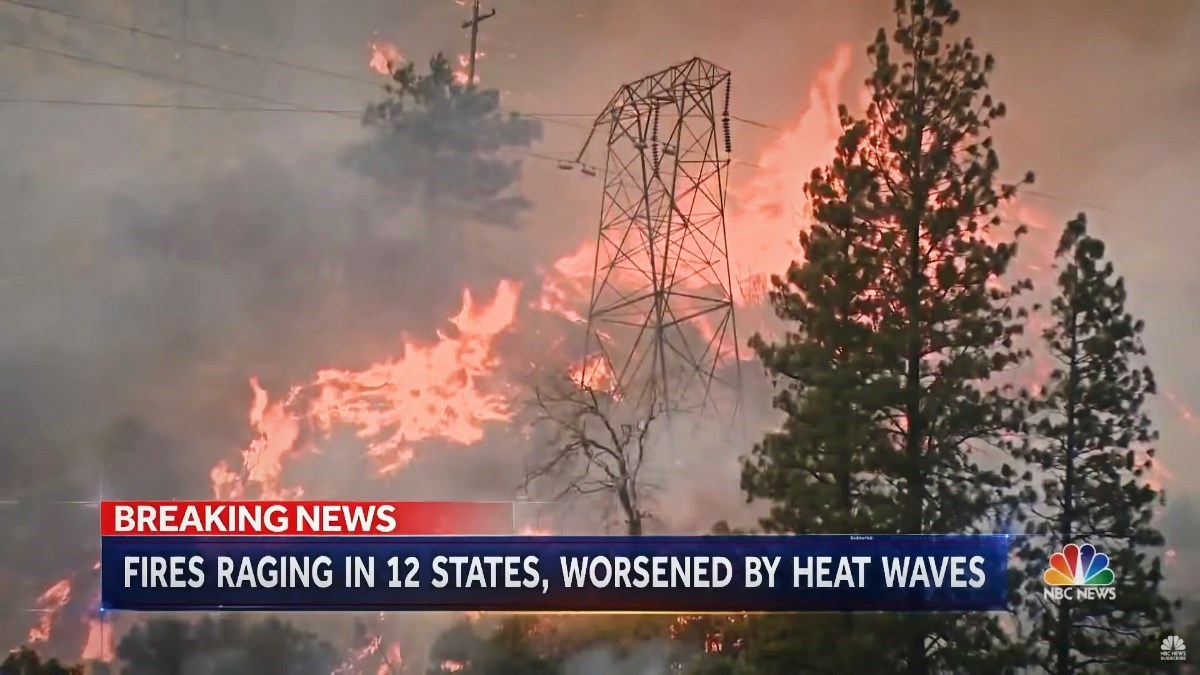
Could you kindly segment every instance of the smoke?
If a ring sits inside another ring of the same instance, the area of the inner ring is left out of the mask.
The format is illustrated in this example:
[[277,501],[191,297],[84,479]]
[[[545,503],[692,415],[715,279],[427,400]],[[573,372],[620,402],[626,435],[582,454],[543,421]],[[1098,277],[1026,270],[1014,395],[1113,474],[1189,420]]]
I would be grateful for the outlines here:
[[[357,3],[352,7],[277,0],[253,3],[164,3],[131,9],[117,2],[88,3],[88,15],[350,76],[335,77],[14,7],[0,6],[1,39],[80,56],[75,60],[5,45],[4,97],[218,108],[93,107],[60,103],[0,103],[0,384],[0,500],[6,545],[0,563],[8,610],[25,609],[48,581],[90,567],[95,555],[95,512],[75,503],[104,495],[131,498],[206,496],[209,467],[245,444],[250,375],[279,392],[323,366],[355,367],[396,352],[401,334],[431,336],[457,308],[464,284],[487,296],[500,278],[535,280],[540,268],[593,235],[600,185],[531,156],[524,163],[521,190],[533,206],[513,229],[473,229],[462,247],[430,247],[428,214],[345,165],[345,151],[369,137],[354,115],[228,110],[285,101],[305,109],[358,110],[381,95],[366,68],[366,42],[376,36],[395,41],[418,63],[434,51],[462,52],[461,8],[449,1]],[[1195,308],[1197,245],[1190,234],[1191,188],[1200,177],[1195,64],[1200,53],[1200,9],[1186,0],[1154,3],[963,2],[964,28],[999,59],[994,88],[1013,113],[1000,127],[998,143],[1006,168],[1038,172],[1038,205],[1058,217],[1086,209],[1129,281],[1134,309],[1149,323],[1148,344],[1162,383],[1184,402],[1200,403],[1200,366],[1188,357],[1200,314]],[[573,157],[592,119],[621,83],[698,54],[733,71],[733,114],[773,126],[785,124],[802,107],[812,75],[843,39],[862,46],[887,18],[888,2],[828,3],[764,0],[758,3],[559,0],[502,4],[484,28],[480,69],[484,84],[502,89],[504,107],[524,112],[576,115],[547,121],[540,156]],[[352,439],[340,439],[300,470],[331,494],[387,494],[414,498],[501,497],[520,480],[521,437],[498,434],[476,448],[421,454],[394,483],[363,487]],[[672,531],[706,531],[718,519],[752,520],[741,508],[735,461],[770,418],[749,421],[745,430],[680,424],[662,437],[662,519]],[[1193,511],[1196,431],[1163,406],[1161,454],[1175,475],[1165,527],[1174,542],[1200,535]],[[741,123],[734,131],[734,153],[749,164],[775,131]],[[0,624],[9,643],[19,643],[28,613],[10,610]],[[733,189],[756,169],[735,163]],[[207,82],[225,92],[180,85],[179,80]]]
[[568,658],[563,667],[563,675],[668,675],[677,671],[673,669],[673,656],[679,656],[672,645],[664,641],[656,641],[638,644],[623,650],[603,645],[590,648]]

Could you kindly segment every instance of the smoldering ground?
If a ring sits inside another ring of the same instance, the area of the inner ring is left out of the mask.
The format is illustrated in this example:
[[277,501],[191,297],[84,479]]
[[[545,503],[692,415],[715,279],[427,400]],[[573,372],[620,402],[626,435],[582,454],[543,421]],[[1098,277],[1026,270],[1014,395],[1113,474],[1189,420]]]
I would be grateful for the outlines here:
[[[432,253],[424,242],[430,223],[341,162],[344,149],[366,137],[353,116],[0,104],[0,228],[0,497],[20,502],[0,507],[8,542],[0,572],[5,601],[23,610],[49,580],[91,565],[95,547],[94,511],[58,502],[91,500],[103,494],[136,497],[204,496],[210,467],[245,443],[249,375],[278,392],[328,364],[352,367],[395,352],[400,333],[430,336],[456,310],[464,284],[486,296],[499,278],[535,279],[538,268],[592,234],[598,187],[559,174],[551,162],[526,161],[523,190],[535,207],[517,230],[480,234],[488,245]],[[1194,3],[1039,3],[963,3],[966,27],[1000,62],[995,88],[1013,112],[997,133],[1005,166],[1039,172],[1040,205],[1056,216],[1102,205],[1092,219],[1129,278],[1134,310],[1147,319],[1149,347],[1165,382],[1183,403],[1200,401],[1200,370],[1188,357],[1198,316],[1189,188],[1197,180],[1197,16]],[[802,103],[811,74],[844,39],[860,46],[886,18],[887,3],[705,2],[531,2],[502,5],[485,32],[483,71],[516,110],[580,114],[547,124],[541,149],[550,156],[572,155],[587,125],[619,83],[698,53],[734,71],[737,114],[783,125]],[[0,88],[12,98],[94,100],[241,107],[267,104],[177,83],[181,76],[312,108],[357,109],[379,95],[375,86],[191,48],[90,23],[2,6],[3,38],[115,65],[126,70],[5,46]],[[416,60],[438,49],[461,52],[461,11],[452,1],[406,3],[207,3],[186,17],[189,38],[366,77],[364,42],[375,37],[394,40]],[[481,494],[519,475],[519,454],[497,442],[453,456],[431,453],[386,489],[414,497]],[[1160,409],[1163,457],[1177,477],[1168,487],[1177,509],[1191,513],[1194,430],[1166,403]],[[179,3],[139,3],[134,9],[80,2],[55,5],[83,15],[182,35]],[[356,454],[330,452],[307,470],[336,476],[330,491],[363,472]],[[721,483],[710,471],[713,492],[676,487],[694,503],[737,504],[737,475]],[[774,131],[739,127],[734,152],[749,162]],[[1195,532],[1194,519],[1167,515],[1168,536],[1184,541]],[[3,621],[10,643],[19,642],[29,615],[11,611]],[[128,69],[163,72],[175,81],[139,76]],[[703,526],[703,508],[686,524]]]

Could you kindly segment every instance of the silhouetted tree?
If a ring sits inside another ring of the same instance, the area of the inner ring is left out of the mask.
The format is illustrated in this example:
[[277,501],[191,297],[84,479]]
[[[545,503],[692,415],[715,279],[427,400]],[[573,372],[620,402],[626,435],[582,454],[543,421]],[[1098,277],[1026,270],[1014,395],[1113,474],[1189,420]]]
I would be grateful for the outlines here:
[[277,619],[248,623],[239,617],[226,615],[218,618],[207,617],[191,623],[176,619],[156,619],[134,627],[118,644],[116,655],[121,662],[123,675],[199,675],[207,673],[214,675],[277,673],[281,675],[328,675],[338,663],[337,655],[331,645],[316,636]]
[[526,479],[526,489],[548,490],[550,502],[566,498],[597,496],[616,506],[626,535],[642,535],[650,515],[648,508],[649,497],[654,487],[645,472],[652,431],[666,410],[653,392],[636,406],[607,388],[565,375],[553,376],[535,388],[534,426],[543,436],[536,439],[537,449],[532,456]]
[[441,53],[430,59],[428,73],[418,73],[413,62],[394,69],[384,100],[368,105],[363,120],[373,133],[370,140],[352,147],[347,157],[353,167],[393,189],[397,195],[419,202],[434,219],[433,228],[457,228],[463,219],[508,226],[515,225],[518,215],[529,205],[524,198],[510,191],[520,175],[520,161],[506,151],[528,147],[542,136],[539,121],[501,110],[498,90],[477,87],[469,89],[457,80],[449,62]]
[[62,664],[56,659],[51,659],[43,661],[38,653],[31,649],[23,647],[9,653],[7,657],[0,665],[0,675],[84,675],[85,671],[84,667],[79,665],[70,666]]
[[[770,532],[958,533],[989,529],[1010,491],[1012,468],[982,461],[978,447],[996,443],[1015,417],[1017,395],[996,383],[1027,354],[1013,345],[1025,318],[1013,301],[1029,283],[1004,284],[1021,228],[1005,230],[997,212],[1016,190],[998,180],[999,163],[989,133],[1005,109],[986,92],[993,59],[976,53],[973,41],[948,36],[960,15],[949,0],[897,0],[893,31],[880,30],[868,53],[873,69],[867,84],[870,102],[861,120],[840,108],[842,132],[832,164],[815,172],[806,187],[816,223],[800,237],[806,259],[773,280],[771,298],[778,315],[793,327],[774,343],[757,337],[752,344],[779,386],[775,406],[787,414],[782,430],[767,435],[746,460],[743,485],[750,497],[770,500],[773,509],[762,525]],[[847,616],[837,621],[807,617],[771,617],[749,647],[770,672],[869,672],[888,662],[888,671],[923,675],[934,672],[996,672],[1004,635],[994,615]]]
[[[1036,625],[1028,645],[1037,665],[1057,675],[1092,672],[1160,672],[1163,666],[1158,643],[1171,632],[1172,605],[1160,593],[1162,536],[1152,522],[1155,507],[1164,503],[1163,494],[1147,482],[1157,436],[1143,407],[1155,390],[1154,374],[1144,365],[1143,324],[1125,311],[1126,284],[1106,258],[1103,242],[1088,235],[1083,214],[1066,226],[1058,247],[1057,295],[1050,304],[1051,322],[1042,335],[1049,352],[1057,364],[1041,394],[1031,404],[1029,419],[1030,444],[1022,454],[1041,481],[1040,490],[1030,486],[1025,493],[1032,503],[1028,534],[1018,550],[1028,573],[1023,594]],[[1094,546],[1097,554],[1107,556],[1111,570],[1099,582],[1116,588],[1115,600],[1045,600],[1043,575],[1049,553],[1070,544]]]
[[523,617],[508,617],[495,626],[483,627],[476,623],[465,621],[458,623],[440,636],[431,649],[428,672],[432,675],[454,672],[460,675],[553,675],[561,671],[555,660],[544,655],[531,635],[531,627],[536,620]]

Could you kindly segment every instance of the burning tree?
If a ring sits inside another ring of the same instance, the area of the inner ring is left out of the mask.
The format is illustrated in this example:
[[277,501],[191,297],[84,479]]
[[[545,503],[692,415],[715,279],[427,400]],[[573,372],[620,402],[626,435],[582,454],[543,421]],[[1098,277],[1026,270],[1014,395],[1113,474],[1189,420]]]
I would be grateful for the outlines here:
[[527,473],[526,487],[536,489],[545,484],[549,486],[554,501],[573,496],[599,496],[610,499],[619,511],[627,535],[641,535],[650,516],[646,505],[654,485],[646,478],[645,470],[652,428],[666,410],[653,392],[635,405],[620,396],[595,377],[563,375],[551,378],[544,385],[537,387],[535,397],[535,426],[544,432]]
[[[1146,481],[1156,435],[1143,408],[1148,397],[1156,392],[1152,370],[1139,363],[1146,355],[1141,339],[1143,324],[1125,311],[1126,285],[1106,259],[1104,243],[1088,235],[1083,214],[1066,225],[1057,253],[1061,269],[1057,282],[1058,293],[1050,305],[1051,322],[1042,336],[1057,365],[1029,412],[1030,443],[1022,454],[1043,481],[1039,489],[1028,487],[1032,516],[1019,553],[1027,568],[1024,597],[1035,624],[1029,647],[1038,666],[1062,675],[1121,667],[1121,672],[1160,672],[1162,664],[1158,641],[1171,632],[1171,604],[1160,594],[1161,560],[1151,551],[1162,546],[1163,538],[1151,521],[1164,496]],[[1047,551],[1057,551],[1069,544],[1094,544],[1098,555],[1105,554],[1120,578],[1108,577],[1116,591],[1116,598],[1079,602],[1043,598],[1044,583],[1071,583],[1074,579],[1052,579],[1053,571],[1045,572]]]
[[[874,69],[867,82],[869,102],[861,120],[840,108],[842,135],[831,165],[815,171],[806,187],[816,223],[800,239],[807,259],[773,280],[772,301],[778,315],[793,327],[777,342],[755,339],[757,353],[781,387],[775,405],[788,415],[783,427],[756,446],[745,466],[744,485],[750,497],[772,500],[775,508],[763,524],[768,530],[810,532],[950,533],[985,529],[1006,496],[1013,472],[978,450],[995,444],[1015,416],[1017,395],[996,382],[1027,355],[1015,345],[1025,313],[1013,305],[1028,282],[1003,283],[1023,228],[1005,231],[998,212],[1015,194],[1016,186],[1001,185],[989,128],[1006,110],[986,92],[993,59],[977,53],[971,39],[953,40],[945,34],[960,18],[949,0],[899,0],[893,33],[881,29],[867,52]],[[815,666],[837,672],[876,669],[882,658],[894,663],[893,672],[994,672],[1004,635],[994,617],[975,615],[845,617],[841,622],[807,622],[803,628],[823,631],[806,646],[778,631],[776,638],[756,638],[750,649],[787,672]]]

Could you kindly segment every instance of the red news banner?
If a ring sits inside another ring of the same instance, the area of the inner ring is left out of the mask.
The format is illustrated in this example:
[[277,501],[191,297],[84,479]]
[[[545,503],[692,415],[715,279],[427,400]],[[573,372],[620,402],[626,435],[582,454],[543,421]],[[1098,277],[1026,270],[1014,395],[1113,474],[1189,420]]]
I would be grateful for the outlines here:
[[101,534],[106,537],[139,536],[410,536],[496,535],[514,534],[514,504],[498,502],[236,501],[106,501],[101,503]]

